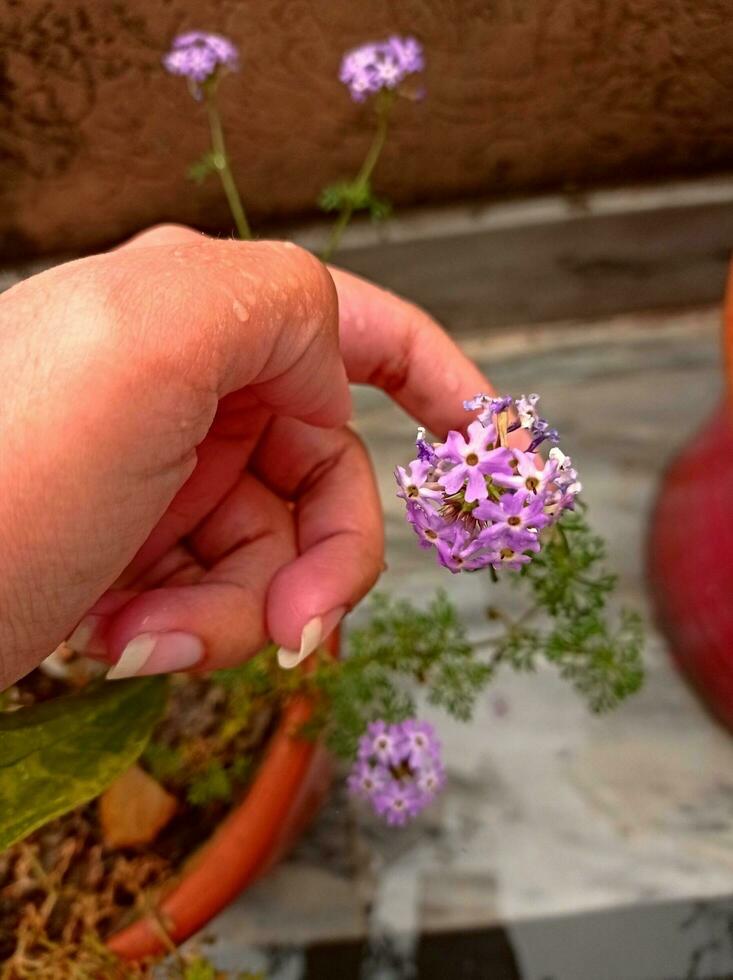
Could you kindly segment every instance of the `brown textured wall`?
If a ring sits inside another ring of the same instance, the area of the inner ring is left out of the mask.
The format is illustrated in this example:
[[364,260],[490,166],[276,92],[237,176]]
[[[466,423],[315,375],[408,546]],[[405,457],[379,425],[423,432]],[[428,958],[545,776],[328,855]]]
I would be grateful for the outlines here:
[[0,251],[11,253],[87,248],[112,241],[153,221],[176,219],[211,229],[227,226],[227,213],[214,180],[197,189],[184,178],[185,166],[205,149],[206,123],[181,81],[164,75],[158,59],[177,30],[198,27],[229,34],[242,48],[245,69],[222,85],[222,99],[237,177],[255,221],[311,210],[321,185],[355,170],[366,148],[365,111],[352,104],[335,77],[343,48],[392,32],[414,33],[424,42],[429,59],[426,102],[398,105],[392,137],[374,180],[378,189],[398,203],[731,167],[733,159],[733,0],[294,0],[6,0],[0,9]]

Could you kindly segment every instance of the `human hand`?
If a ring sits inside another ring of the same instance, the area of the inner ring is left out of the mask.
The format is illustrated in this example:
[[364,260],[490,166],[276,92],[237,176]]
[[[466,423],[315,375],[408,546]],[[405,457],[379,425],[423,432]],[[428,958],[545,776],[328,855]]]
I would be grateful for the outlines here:
[[74,629],[72,645],[116,665],[117,675],[228,666],[246,659],[271,638],[295,659],[313,648],[372,586],[383,566],[382,518],[370,463],[359,439],[344,425],[350,413],[347,380],[379,385],[418,420],[439,434],[463,424],[460,400],[489,387],[481,374],[426,314],[382,290],[336,269],[329,272],[309,254],[287,243],[214,241],[184,228],[168,227],[150,230],[117,251],[65,264],[18,285],[0,298],[0,365],[5,383],[0,409],[3,450],[0,471],[0,690],[31,669]]

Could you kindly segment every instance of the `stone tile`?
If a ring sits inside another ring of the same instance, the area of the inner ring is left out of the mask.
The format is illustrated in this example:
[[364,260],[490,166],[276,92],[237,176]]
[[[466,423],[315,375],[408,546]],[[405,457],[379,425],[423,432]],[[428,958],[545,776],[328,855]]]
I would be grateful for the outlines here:
[[[729,890],[733,850],[733,742],[712,722],[672,668],[659,636],[650,626],[645,653],[649,673],[645,691],[609,717],[594,718],[548,666],[533,676],[501,675],[480,704],[471,728],[425,711],[440,727],[449,773],[447,792],[415,825],[400,833],[384,829],[337,791],[292,859],[216,921],[215,930],[228,944],[332,938],[364,931],[374,940],[425,928],[433,930],[603,908],[654,899],[714,895]],[[715,406],[720,390],[717,310],[699,310],[673,316],[621,316],[605,322],[510,330],[497,337],[467,336],[464,345],[502,391],[541,390],[547,414],[565,435],[563,444],[579,464],[594,524],[608,539],[611,564],[620,575],[619,598],[649,615],[644,592],[645,529],[656,486],[668,458]],[[393,492],[392,471],[396,461],[409,459],[415,424],[376,391],[358,390],[356,426],[373,455],[386,513],[389,567],[378,587],[419,601],[446,587],[476,636],[485,632],[484,609],[494,590],[481,576],[449,576],[418,548]],[[350,619],[356,624],[368,614],[361,608]]]
[[419,903],[419,926],[422,931],[479,928],[496,919],[498,910],[496,899],[497,883],[492,874],[486,871],[477,873],[433,870],[421,876],[419,883],[420,898]]
[[265,946],[277,944],[304,945],[324,939],[335,940],[349,939],[365,935],[366,921],[363,906],[351,882],[326,868],[308,865],[292,860],[271,871],[244,896],[232,905],[217,918],[215,929],[210,927],[205,931],[216,936],[220,949],[225,950],[229,942],[238,948],[253,945]]

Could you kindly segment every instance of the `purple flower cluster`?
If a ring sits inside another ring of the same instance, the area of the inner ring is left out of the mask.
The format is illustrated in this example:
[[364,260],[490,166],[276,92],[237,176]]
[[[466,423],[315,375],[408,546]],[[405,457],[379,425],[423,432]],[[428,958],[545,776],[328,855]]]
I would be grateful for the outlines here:
[[429,723],[411,719],[397,724],[391,724],[381,721],[372,722],[360,740],[357,757],[347,781],[350,792],[368,801],[376,813],[392,826],[403,826],[430,803],[445,783],[445,774],[440,755],[440,745],[433,728]]
[[[427,443],[424,429],[418,429],[417,456],[406,468],[397,467],[398,496],[407,502],[407,517],[425,548],[435,548],[439,562],[453,572],[478,570],[489,566],[517,570],[541,549],[540,532],[557,521],[565,509],[572,508],[581,487],[570,458],[554,445],[545,464],[534,452],[543,441],[558,442],[558,433],[537,413],[538,394],[517,399],[479,394],[463,404],[467,411],[479,411],[478,418],[469,424],[466,436],[451,430],[444,443]],[[527,451],[507,446],[507,434],[521,428],[527,430],[530,442]]]
[[163,57],[163,65],[169,73],[187,78],[195,94],[200,98],[200,86],[215,74],[218,69],[236,71],[239,67],[239,54],[237,48],[229,39],[216,34],[199,31],[191,31],[179,35],[173,40],[171,50]]
[[408,75],[418,73],[424,69],[424,57],[422,45],[413,37],[403,37],[393,36],[384,41],[366,43],[346,53],[342,60],[339,75],[340,80],[348,86],[352,100],[362,102],[370,95],[385,89],[394,90],[401,84]]

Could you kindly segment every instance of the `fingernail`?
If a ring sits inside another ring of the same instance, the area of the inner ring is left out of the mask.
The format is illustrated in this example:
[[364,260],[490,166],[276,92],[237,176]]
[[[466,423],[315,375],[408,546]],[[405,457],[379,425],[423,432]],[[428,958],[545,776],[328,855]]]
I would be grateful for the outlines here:
[[173,672],[187,669],[200,662],[204,654],[204,647],[200,638],[184,632],[173,631],[161,633],[143,633],[131,640],[125,647],[118,661],[106,675],[106,679],[114,680],[137,676]]
[[92,614],[83,618],[69,637],[66,644],[77,654],[93,653],[104,653],[104,645],[100,640],[93,642],[94,636],[98,631],[102,623],[103,617]]
[[322,616],[317,616],[308,621],[302,630],[300,647],[297,652],[283,647],[279,648],[277,656],[279,666],[284,669],[291,669],[295,667],[313,653],[320,644],[336,627],[347,611],[346,605],[335,608]]

